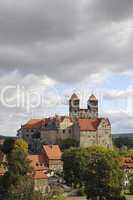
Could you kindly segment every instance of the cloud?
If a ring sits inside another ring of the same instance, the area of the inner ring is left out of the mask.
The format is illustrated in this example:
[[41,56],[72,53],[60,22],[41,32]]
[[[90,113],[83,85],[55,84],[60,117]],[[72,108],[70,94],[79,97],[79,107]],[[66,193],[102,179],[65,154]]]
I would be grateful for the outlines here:
[[[115,74],[122,74],[128,76],[133,76],[132,54],[133,34],[133,4],[132,0],[72,0],[52,0],[25,0],[21,1],[15,0],[0,0],[0,60],[0,90],[7,85],[24,85],[26,92],[33,90],[38,91],[41,95],[45,93],[47,105],[45,108],[39,108],[33,112],[35,116],[52,114],[56,112],[64,113],[66,109],[54,105],[66,104],[65,94],[71,94],[74,89],[80,94],[85,91],[86,96],[82,98],[87,98],[90,92],[96,91],[104,86],[105,81]],[[33,115],[33,113],[27,114],[25,108],[10,110],[6,110],[0,106],[0,110],[3,118],[0,130],[4,133],[4,127],[8,127],[5,132],[11,128],[13,132],[19,124]],[[107,100],[111,100],[115,102],[118,98],[121,101],[126,95],[130,96],[132,92],[130,88],[126,90],[104,90],[104,95]],[[12,98],[16,99],[16,92],[12,90],[8,95]],[[10,126],[6,119],[6,116],[9,116]],[[115,127],[119,127],[118,123]]]
[[70,82],[78,82],[95,75],[96,74],[104,74],[105,71],[111,72],[112,71],[117,73],[129,71],[132,69],[132,14],[132,2],[128,0],[128,2],[123,0],[101,1],[96,0],[92,1],[79,0],[67,1],[56,0],[53,2],[47,0],[41,1],[30,0],[21,2],[14,0],[2,0],[0,3],[0,8],[1,16],[0,21],[1,25],[0,34],[0,67],[2,72],[12,71],[16,69],[25,74],[29,73],[38,74],[44,74],[58,81],[69,83]]
[[[45,116],[46,115],[50,114],[49,109],[50,108],[51,110],[56,106],[59,104],[60,97],[58,91],[57,89],[56,91],[56,85],[57,83],[46,76],[37,76],[33,74],[29,74],[26,76],[22,76],[18,71],[14,71],[12,72],[7,74],[3,76],[0,80],[0,110],[1,114],[0,118],[1,122],[0,128],[1,134],[8,135],[15,135],[18,128],[20,128],[20,125],[26,122],[29,118],[36,117],[40,118]],[[54,108],[53,113],[56,112]]]
[[110,110],[109,111],[104,113],[105,116],[109,116],[108,117],[110,120],[112,127],[112,132],[113,134],[120,133],[132,133],[133,129],[133,117],[128,114],[127,112],[123,111],[115,111],[115,112]]
[[[132,0],[110,0],[92,0],[91,2],[91,6],[89,6],[89,10],[93,16],[94,17],[98,20],[105,21],[115,22],[119,22],[123,20],[125,20],[133,16],[133,4]],[[91,11],[92,8],[92,13]]]
[[[37,0],[39,1],[33,0],[23,0],[21,3],[16,0],[1,0],[0,5],[1,18],[0,21],[1,25],[0,38],[0,42],[5,44],[21,44],[23,45],[28,43],[37,42],[44,40],[46,43],[51,40],[55,41],[56,40],[60,40],[66,38],[72,37],[76,32],[77,24],[79,20],[79,15],[78,10],[79,12],[80,1],[75,1],[77,0],[72,1],[68,0],[68,1],[55,0],[54,2],[50,0],[43,0],[45,1]],[[53,39],[54,36],[54,40]]]
[[128,99],[132,99],[133,97],[133,87],[131,84],[129,87],[124,90],[120,90],[116,89],[108,90],[107,92],[107,90],[103,92],[103,98],[105,98],[107,100],[115,100],[119,99],[117,100],[126,99],[128,102]]

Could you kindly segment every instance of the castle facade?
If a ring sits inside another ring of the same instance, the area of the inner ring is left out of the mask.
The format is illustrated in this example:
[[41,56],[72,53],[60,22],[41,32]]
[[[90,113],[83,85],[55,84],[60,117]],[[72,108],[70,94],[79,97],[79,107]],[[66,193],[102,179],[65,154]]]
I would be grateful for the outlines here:
[[59,144],[59,140],[64,140],[69,138],[77,141],[81,147],[85,147],[93,145],[99,145],[104,146],[108,148],[112,148],[112,143],[111,126],[110,122],[108,118],[99,118],[98,115],[98,99],[92,94],[89,98],[87,102],[87,108],[85,109],[81,109],[80,106],[80,100],[78,96],[74,93],[70,98],[69,103],[69,116],[55,116],[50,118],[40,119],[31,119],[30,121],[23,125],[21,127],[18,131],[18,137],[21,137],[27,140],[29,144],[30,148],[33,151],[38,148],[39,148],[39,145],[44,144]]

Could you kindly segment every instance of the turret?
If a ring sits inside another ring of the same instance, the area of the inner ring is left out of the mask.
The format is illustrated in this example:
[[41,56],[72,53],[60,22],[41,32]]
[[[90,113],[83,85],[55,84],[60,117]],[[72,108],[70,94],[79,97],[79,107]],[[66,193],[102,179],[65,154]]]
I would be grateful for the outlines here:
[[87,107],[90,112],[91,117],[93,118],[97,118],[98,116],[98,100],[95,96],[95,95],[92,94],[89,98],[89,100],[87,102]]
[[80,102],[80,101],[78,97],[74,92],[69,101],[69,116],[73,118],[74,117],[78,117],[79,113],[79,109],[81,108],[79,108],[80,104],[79,106]]

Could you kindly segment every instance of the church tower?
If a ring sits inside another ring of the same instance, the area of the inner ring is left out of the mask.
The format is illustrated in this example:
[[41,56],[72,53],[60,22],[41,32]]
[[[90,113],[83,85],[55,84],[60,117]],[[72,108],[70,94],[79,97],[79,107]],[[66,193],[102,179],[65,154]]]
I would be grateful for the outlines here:
[[80,105],[80,101],[78,97],[74,92],[69,101],[69,116],[73,118],[78,118],[79,116]]
[[92,94],[89,98],[89,100],[87,102],[87,107],[90,113],[90,117],[93,118],[97,118],[98,116],[98,99]]

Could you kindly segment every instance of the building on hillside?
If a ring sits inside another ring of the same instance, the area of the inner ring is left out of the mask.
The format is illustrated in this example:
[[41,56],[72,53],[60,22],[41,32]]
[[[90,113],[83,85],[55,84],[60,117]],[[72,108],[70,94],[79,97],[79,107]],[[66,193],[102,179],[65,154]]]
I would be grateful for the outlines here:
[[[32,174],[31,174],[34,181],[34,189],[42,192],[43,193],[44,193],[49,190],[49,179],[50,179],[55,176],[58,171],[58,173],[62,172],[63,168],[63,163],[61,159],[62,153],[58,145],[43,145],[41,152],[38,154],[29,154],[27,158],[29,160],[33,171]],[[2,154],[0,158],[0,177],[4,175],[7,170],[2,163],[6,160],[4,155]]]
[[62,140],[69,138],[76,140],[78,143],[79,141],[79,127],[77,122],[73,122],[71,118],[67,116],[57,116],[57,115],[54,117],[42,119],[32,119],[29,121],[24,125],[22,125],[18,132],[17,136],[26,140],[27,141],[32,152],[39,152],[39,151],[41,148],[41,144],[57,144]]
[[31,166],[33,170],[33,174],[32,175],[34,182],[34,189],[37,190],[38,190],[44,193],[49,189],[49,180],[51,177],[52,176],[56,174],[56,172],[62,172],[63,168],[63,163],[61,159],[62,152],[61,151],[58,145],[43,145],[41,153],[36,155],[29,155],[28,158],[31,162]]
[[69,101],[69,116],[74,119],[77,118],[97,118],[98,116],[98,99],[92,94],[89,98],[87,102],[87,108],[85,109],[81,109],[80,106],[80,100],[78,96],[74,93],[71,97]]
[[66,116],[54,116],[56,117],[46,119],[44,126],[42,127],[41,134],[41,138],[44,142],[46,144],[58,144],[59,141],[62,140],[69,138],[74,139],[78,141],[79,141],[79,128],[77,123],[73,123],[72,119],[70,117]]
[[77,141],[80,146],[86,147],[92,145],[101,145],[109,148],[113,148],[112,147],[111,124],[107,118],[99,118],[98,115],[98,99],[93,95],[90,96],[88,101],[87,102],[87,109],[80,109],[80,101],[77,95],[74,93],[71,97],[69,101],[69,116],[60,116],[56,115],[56,116],[50,118],[40,119],[32,119],[24,125],[20,126],[22,127],[18,130],[18,137],[21,137],[27,140],[30,148],[32,152],[36,152],[40,150],[41,148],[41,144],[58,144],[62,140],[68,139],[73,139]]
[[29,146],[29,148],[32,152],[36,153],[34,152],[39,152],[41,148],[41,131],[43,126],[45,122],[45,120],[43,119],[32,119],[30,120],[26,123],[27,124],[22,125],[20,129],[18,130],[17,135],[19,138],[23,138],[24,139],[28,142]]
[[33,170],[32,179],[33,177],[34,183],[34,189],[37,190],[38,190],[45,193],[46,189],[47,191],[48,185],[48,178],[47,173],[48,175],[48,169],[46,165],[45,164],[45,159],[40,155],[29,155],[28,158],[31,162],[31,166]]
[[80,146],[85,147],[93,145],[100,145],[104,146],[108,148],[112,148],[112,143],[111,126],[109,120],[104,118],[97,118],[95,119],[80,119],[78,120],[80,129]]
[[126,173],[133,173],[133,158],[131,157],[126,157],[124,158],[123,159],[123,168]]
[[61,172],[63,169],[63,163],[61,159],[62,153],[58,145],[43,145],[42,151],[41,152],[42,156],[44,156],[45,157],[46,165],[49,169],[50,170],[55,172],[58,171],[56,172]]

